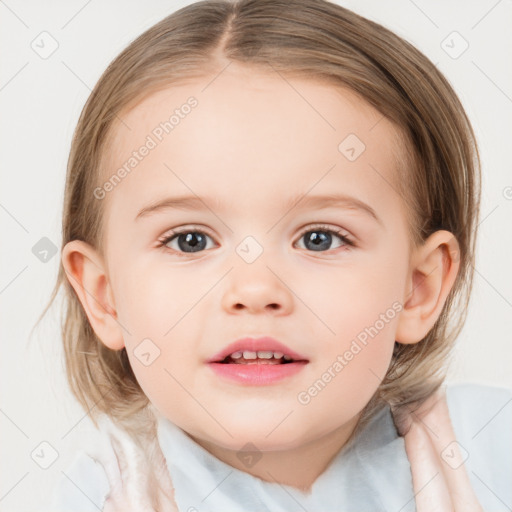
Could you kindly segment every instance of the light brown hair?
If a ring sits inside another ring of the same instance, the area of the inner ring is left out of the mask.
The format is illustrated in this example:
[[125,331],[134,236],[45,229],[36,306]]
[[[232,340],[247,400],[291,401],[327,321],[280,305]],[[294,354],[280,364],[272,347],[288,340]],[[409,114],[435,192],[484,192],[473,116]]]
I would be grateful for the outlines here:
[[[443,229],[452,232],[460,245],[460,270],[437,322],[425,338],[417,344],[396,344],[388,372],[364,411],[356,431],[386,402],[397,408],[413,402],[421,402],[440,386],[446,374],[447,357],[464,323],[472,285],[480,195],[480,163],[474,133],[459,99],[447,80],[428,58],[409,43],[384,27],[327,0],[207,0],[191,4],[173,13],[136,38],[105,70],[84,106],[74,134],[67,169],[62,227],[62,247],[71,240],[82,240],[102,251],[103,202],[96,199],[92,190],[101,185],[109,139],[120,116],[154,91],[190,80],[214,76],[231,60],[268,72],[270,66],[283,75],[312,79],[351,89],[396,125],[401,136],[402,160],[398,159],[396,187],[408,209],[412,244],[418,245],[436,230]],[[125,349],[113,352],[98,340],[61,264],[57,281],[45,313],[63,286],[65,295],[62,329],[67,375],[72,391],[91,417],[103,412],[135,431],[135,417],[146,414],[148,401],[132,372]]]

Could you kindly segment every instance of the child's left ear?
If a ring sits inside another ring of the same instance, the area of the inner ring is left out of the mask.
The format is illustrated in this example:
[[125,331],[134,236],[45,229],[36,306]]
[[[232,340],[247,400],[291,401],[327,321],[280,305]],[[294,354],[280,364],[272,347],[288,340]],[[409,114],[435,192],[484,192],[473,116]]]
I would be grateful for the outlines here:
[[455,281],[459,268],[460,255],[458,242],[452,233],[444,230],[434,232],[420,247],[415,250],[411,258],[410,272],[407,281],[404,306],[397,324],[395,339],[398,343],[411,344],[421,341],[433,327],[441,312],[447,297]]

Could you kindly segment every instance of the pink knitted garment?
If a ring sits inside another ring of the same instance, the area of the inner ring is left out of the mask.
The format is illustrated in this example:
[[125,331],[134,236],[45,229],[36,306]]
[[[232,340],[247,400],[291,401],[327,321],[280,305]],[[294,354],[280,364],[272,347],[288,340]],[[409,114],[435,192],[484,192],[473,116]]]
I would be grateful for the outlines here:
[[94,460],[103,466],[109,482],[110,490],[103,507],[103,512],[178,512],[174,497],[174,490],[165,459],[156,436],[152,442],[142,451],[127,432],[114,424],[107,416],[103,416],[98,422],[102,433],[101,443],[90,448],[89,454]]

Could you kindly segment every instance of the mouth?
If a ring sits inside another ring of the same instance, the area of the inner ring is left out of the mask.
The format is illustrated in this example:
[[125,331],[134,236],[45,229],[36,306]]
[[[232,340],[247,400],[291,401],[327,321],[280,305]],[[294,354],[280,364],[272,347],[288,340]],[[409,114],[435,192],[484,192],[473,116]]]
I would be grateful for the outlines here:
[[297,378],[307,365],[309,360],[286,345],[270,337],[262,337],[257,339],[246,337],[232,343],[206,361],[207,365],[214,374],[222,379],[226,379],[232,383],[245,386],[256,386],[275,385],[286,379]]
[[282,365],[299,362],[308,362],[305,360],[295,359],[288,355],[281,352],[267,351],[236,351],[222,359],[224,360],[212,361],[221,364],[239,364],[252,365],[256,364],[263,365]]
[[241,338],[230,344],[206,361],[208,363],[213,363],[229,365],[284,365],[296,363],[307,363],[310,361],[306,357],[296,352],[286,345],[273,338],[267,336],[255,339],[250,337]]

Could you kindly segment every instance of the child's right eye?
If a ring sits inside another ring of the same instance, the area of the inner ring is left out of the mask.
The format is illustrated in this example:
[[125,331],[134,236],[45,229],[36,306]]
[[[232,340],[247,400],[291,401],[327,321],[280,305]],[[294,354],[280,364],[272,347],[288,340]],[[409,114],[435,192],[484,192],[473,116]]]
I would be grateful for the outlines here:
[[[202,231],[189,228],[184,229],[175,230],[170,233],[167,233],[163,238],[159,240],[159,246],[171,249],[179,255],[198,252],[207,248],[207,238],[211,238],[209,235]],[[174,247],[169,247],[168,244],[172,242],[176,243]]]

